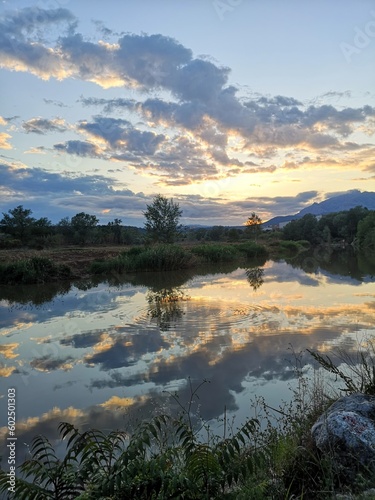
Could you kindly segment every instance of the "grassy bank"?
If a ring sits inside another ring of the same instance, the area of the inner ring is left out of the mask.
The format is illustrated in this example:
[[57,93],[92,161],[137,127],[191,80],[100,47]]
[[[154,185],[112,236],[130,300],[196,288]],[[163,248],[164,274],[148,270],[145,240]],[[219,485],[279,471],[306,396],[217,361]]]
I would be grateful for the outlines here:
[[249,258],[260,257],[266,257],[268,253],[265,247],[252,242],[247,243],[235,244],[205,244],[186,247],[179,245],[157,245],[150,247],[135,247],[127,251],[122,252],[119,256],[111,259],[97,261],[92,263],[89,269],[92,274],[122,273],[140,271],[159,271],[176,270],[189,268],[207,263],[220,263],[237,261],[244,262]]
[[240,265],[246,265],[249,259],[265,259],[270,256],[275,257],[289,257],[297,254],[305,250],[306,246],[299,242],[273,241],[263,245],[252,241],[244,241],[237,243],[209,243],[189,245],[180,244],[168,245],[140,246],[127,247],[124,251],[124,246],[110,247],[72,247],[39,251],[23,249],[0,253],[0,284],[23,284],[38,283],[73,278],[87,278],[91,275],[112,274],[121,274],[131,272],[181,270],[211,264],[236,262]]

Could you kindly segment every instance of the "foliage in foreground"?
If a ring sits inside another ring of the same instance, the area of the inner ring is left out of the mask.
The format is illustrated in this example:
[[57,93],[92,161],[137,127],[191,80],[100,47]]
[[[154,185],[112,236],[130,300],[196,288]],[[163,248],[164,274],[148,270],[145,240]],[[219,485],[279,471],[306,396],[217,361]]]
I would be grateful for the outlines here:
[[[94,429],[82,432],[69,423],[61,423],[59,429],[66,446],[65,456],[60,460],[47,438],[39,436],[34,439],[31,449],[31,457],[20,466],[16,476],[14,498],[18,500],[67,499],[97,499],[118,500],[126,498],[143,499],[226,499],[234,500],[289,499],[318,499],[337,498],[337,493],[347,494],[352,498],[365,498],[362,493],[374,483],[374,473],[364,470],[349,482],[335,466],[329,454],[322,455],[311,440],[310,427],[333,399],[326,396],[321,379],[315,375],[313,382],[306,378],[300,358],[296,357],[296,384],[291,402],[273,409],[261,398],[255,401],[256,418],[250,419],[237,431],[231,431],[225,416],[223,437],[213,436],[207,422],[197,431],[193,423],[192,403],[202,383],[194,391],[190,380],[190,400],[185,408],[172,394],[182,411],[180,416],[158,415],[149,422],[143,422],[131,436],[123,431],[114,431],[108,434]],[[326,356],[311,352],[312,356],[322,367],[340,378],[345,384],[344,391],[350,393],[360,390],[368,394],[374,394],[375,380],[374,358],[375,342],[370,341],[360,346],[357,357],[341,357],[342,364],[337,366]],[[9,485],[6,471],[0,470],[0,493],[6,493]],[[202,429],[206,430],[206,442],[202,438]]]
[[[151,422],[142,424],[130,438],[125,432],[117,431],[106,434],[98,430],[91,430],[81,433],[70,423],[61,423],[59,427],[61,438],[67,441],[67,450],[64,458],[60,461],[46,437],[39,436],[34,439],[31,451],[32,457],[19,467],[24,478],[16,478],[15,495],[16,500],[68,499],[72,498],[87,499],[116,499],[187,498],[191,499],[208,498],[233,498],[229,491],[235,491],[254,471],[255,464],[253,451],[249,443],[258,423],[252,418],[230,438],[223,439],[211,445],[200,442],[187,421],[162,415],[154,418]],[[6,472],[0,471],[0,492],[6,492],[9,485]]]

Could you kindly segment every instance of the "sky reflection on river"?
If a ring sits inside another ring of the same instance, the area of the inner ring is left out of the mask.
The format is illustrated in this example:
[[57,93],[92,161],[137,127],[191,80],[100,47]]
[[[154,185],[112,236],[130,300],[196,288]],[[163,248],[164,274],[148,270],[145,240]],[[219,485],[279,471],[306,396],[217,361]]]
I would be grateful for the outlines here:
[[[375,296],[373,276],[355,277],[319,269],[309,273],[283,262],[268,261],[261,267],[223,269],[211,274],[174,273],[138,275],[121,284],[100,283],[67,287],[55,295],[44,287],[45,301],[27,300],[28,293],[22,288],[19,301],[13,288],[11,298],[6,298],[8,292],[3,288],[0,304],[0,337],[1,415],[5,415],[5,395],[8,387],[17,387],[17,431],[20,443],[29,443],[35,434],[42,433],[55,438],[59,421],[68,421],[82,427],[127,428],[137,419],[147,418],[171,405],[174,399],[167,395],[176,391],[182,404],[189,399],[189,376],[194,386],[207,379],[199,392],[200,412],[205,419],[218,419],[225,409],[243,421],[250,415],[251,399],[260,394],[274,407],[291,396],[289,386],[293,382],[295,355],[308,348],[328,353],[340,346],[348,350],[355,350],[362,336],[374,336]],[[29,287],[30,297],[40,297],[37,287]],[[28,449],[19,443],[20,461]],[[302,359],[312,365],[313,360],[306,354]],[[6,430],[4,426],[0,430],[0,438],[5,438]]]

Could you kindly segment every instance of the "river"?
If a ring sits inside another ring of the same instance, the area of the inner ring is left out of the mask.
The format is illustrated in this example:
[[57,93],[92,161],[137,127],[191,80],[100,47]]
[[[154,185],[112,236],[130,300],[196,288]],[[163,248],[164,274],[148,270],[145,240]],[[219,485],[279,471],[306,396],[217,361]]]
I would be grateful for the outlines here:
[[0,437],[3,443],[7,435],[6,420],[6,395],[9,388],[16,388],[16,424],[18,461],[26,458],[31,439],[40,432],[55,441],[59,422],[68,421],[81,428],[128,429],[143,419],[187,404],[192,390],[202,383],[191,409],[220,432],[220,422],[224,414],[240,423],[253,414],[253,400],[262,395],[273,408],[290,398],[296,375],[296,366],[311,368],[315,363],[305,348],[332,355],[339,349],[354,354],[362,341],[375,335],[375,260],[353,254],[316,255],[312,253],[291,261],[249,262],[246,268],[238,268],[235,264],[210,266],[200,269],[170,273],[140,273],[124,276],[111,276],[104,280],[17,287],[0,287],[0,330],[1,420]]

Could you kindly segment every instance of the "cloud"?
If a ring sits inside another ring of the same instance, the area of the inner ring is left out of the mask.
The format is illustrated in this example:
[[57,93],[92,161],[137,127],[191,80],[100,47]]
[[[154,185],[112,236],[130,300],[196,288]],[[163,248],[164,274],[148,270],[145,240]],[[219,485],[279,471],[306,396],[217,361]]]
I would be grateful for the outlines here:
[[115,149],[119,148],[136,154],[153,155],[166,136],[152,132],[139,130],[133,127],[131,123],[127,120],[111,118],[100,116],[95,116],[93,122],[81,122],[78,127],[78,130],[85,132],[97,139],[103,139],[111,148]]
[[4,344],[0,346],[0,355],[1,355],[7,359],[11,359],[15,358],[19,356],[19,354],[15,354],[14,351],[19,347],[19,343],[14,343],[10,344]]
[[75,22],[75,17],[66,9],[61,8],[48,10],[37,7],[31,7],[8,13],[0,20],[0,52],[1,66],[12,70],[21,71],[29,71],[44,79],[48,79],[52,76],[59,78],[63,78],[70,74],[69,68],[65,65],[60,64],[61,57],[56,50],[50,48],[44,41],[42,35],[42,30],[48,26],[63,23],[67,24],[68,29],[73,29]]
[[60,101],[48,99],[44,98],[43,101],[47,104],[51,104],[57,106],[61,108],[65,107],[69,107],[67,105]]
[[51,120],[39,117],[37,118],[33,118],[29,120],[22,123],[23,129],[28,133],[34,133],[42,135],[48,132],[63,132],[67,130],[64,119],[58,118]]
[[[44,79],[54,77],[58,79],[72,78],[95,83],[104,88],[121,86],[133,90],[132,98],[81,97],[80,102],[86,106],[103,106],[103,114],[122,113],[120,118],[98,114],[91,120],[79,120],[75,132],[86,137],[55,144],[54,150],[83,157],[124,162],[127,168],[131,168],[163,185],[174,186],[219,179],[246,173],[272,172],[282,167],[284,162],[281,157],[285,153],[308,150],[313,154],[322,152],[342,154],[367,146],[350,139],[350,135],[362,129],[372,134],[375,108],[368,106],[357,108],[315,104],[307,105],[291,96],[256,96],[251,99],[240,98],[238,89],[230,83],[230,69],[201,57],[195,57],[192,51],[173,38],[159,34],[116,34],[105,28],[106,41],[85,38],[78,30],[75,17],[66,9],[44,10],[36,7],[7,14],[2,18],[0,44],[1,65],[5,68],[18,71],[28,71]],[[25,131],[40,134],[63,131],[66,124],[41,118],[34,118],[22,124]],[[47,39],[48,28],[62,24],[63,29],[57,39]],[[135,117],[144,121],[136,126],[127,117]],[[328,92],[326,98],[340,98],[344,95]],[[3,145],[9,148],[10,144],[3,140]],[[257,165],[249,165],[255,158]]]
[[45,355],[40,358],[37,358],[30,361],[30,366],[36,370],[45,372],[49,372],[53,371],[58,370],[68,371],[72,369],[74,362],[74,358],[70,356],[63,358],[53,358],[49,355]]
[[0,149],[12,149],[12,146],[8,141],[11,137],[12,136],[6,133],[0,132]]
[[59,152],[65,152],[65,153],[84,157],[99,158],[103,157],[101,150],[94,144],[90,142],[77,140],[70,140],[64,143],[59,143],[54,145],[54,149]]

